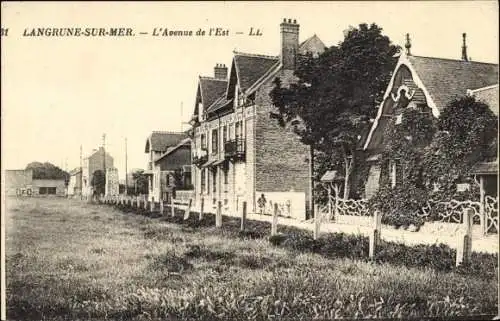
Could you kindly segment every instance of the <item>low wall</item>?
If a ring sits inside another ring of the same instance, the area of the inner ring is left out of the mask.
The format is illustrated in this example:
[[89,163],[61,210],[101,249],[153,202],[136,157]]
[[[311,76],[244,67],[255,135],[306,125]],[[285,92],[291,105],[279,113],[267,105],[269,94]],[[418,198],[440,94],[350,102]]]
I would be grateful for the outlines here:
[[277,203],[280,216],[289,217],[301,220],[305,219],[305,211],[306,213],[305,204],[305,200],[306,196],[304,192],[274,192],[256,191],[256,197],[257,213],[260,213],[260,209],[258,200],[263,193],[266,200],[263,214],[273,214],[274,210],[274,204]]

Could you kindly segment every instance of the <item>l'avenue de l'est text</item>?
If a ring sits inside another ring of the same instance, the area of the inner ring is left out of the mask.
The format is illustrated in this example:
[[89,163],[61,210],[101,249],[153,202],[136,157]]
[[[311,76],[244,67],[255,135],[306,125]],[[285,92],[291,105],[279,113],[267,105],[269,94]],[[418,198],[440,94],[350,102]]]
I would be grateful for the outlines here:
[[[37,27],[38,28],[25,28],[22,33],[22,37],[129,37],[142,36],[165,37],[191,37],[195,36],[202,37],[226,37],[234,34],[235,35],[262,36],[262,32],[260,28],[250,27],[245,31],[239,31],[233,32],[226,28],[221,27],[201,28],[190,30],[175,29],[164,27],[155,27],[149,30],[136,30],[132,28],[119,27],[115,28],[110,27],[106,28],[81,28],[77,27],[73,28]],[[2,28],[2,36],[6,36],[10,35],[8,28]]]

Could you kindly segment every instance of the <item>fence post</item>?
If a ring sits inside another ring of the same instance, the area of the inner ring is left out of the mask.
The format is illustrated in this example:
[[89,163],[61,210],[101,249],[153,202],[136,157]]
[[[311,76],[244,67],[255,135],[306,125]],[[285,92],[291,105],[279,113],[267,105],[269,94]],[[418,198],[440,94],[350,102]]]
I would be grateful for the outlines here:
[[188,202],[187,208],[186,208],[184,216],[184,220],[188,220],[190,215],[192,203],[192,199],[190,198]]
[[171,216],[173,217],[175,216],[175,212],[174,199],[172,195],[171,194],[170,200]]
[[153,199],[150,204],[150,212],[154,212],[155,208],[155,204],[154,199]]
[[380,244],[381,232],[381,220],[382,216],[380,212],[381,211],[375,210],[373,220],[373,229],[370,234],[369,241],[369,258],[372,259],[374,258],[376,253],[376,249],[379,245]]
[[163,215],[164,211],[164,205],[163,200],[160,200],[159,204],[160,210],[160,214]]
[[245,200],[242,205],[242,212],[241,223],[240,230],[243,231],[245,230],[246,221],[247,211],[247,204]]
[[217,204],[216,215],[216,227],[222,227],[222,202],[220,201],[219,200]]
[[203,218],[204,206],[204,199],[202,196],[201,201],[200,208],[199,217],[200,222]]
[[463,218],[462,228],[458,235],[457,253],[456,262],[456,267],[462,264],[466,264],[470,262],[472,245],[472,237],[471,233],[472,225],[472,209],[468,208],[464,209]]
[[319,206],[317,205],[315,205],[314,214],[315,215],[314,220],[314,225],[313,236],[314,240],[317,240],[319,237],[320,232],[321,216],[319,210]]
[[274,203],[274,208],[272,222],[271,236],[273,236],[277,235],[277,231],[278,215],[278,204],[276,203]]

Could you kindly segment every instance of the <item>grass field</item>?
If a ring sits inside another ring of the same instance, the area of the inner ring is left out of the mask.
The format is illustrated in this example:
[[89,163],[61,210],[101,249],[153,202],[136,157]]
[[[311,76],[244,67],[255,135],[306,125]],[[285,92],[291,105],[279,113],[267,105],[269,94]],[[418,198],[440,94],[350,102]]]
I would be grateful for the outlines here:
[[64,199],[8,199],[6,218],[7,316],[9,320],[136,320],[225,319],[234,320],[245,319],[268,320],[349,317],[410,317],[497,314],[497,279],[480,275],[464,275],[453,272],[438,272],[434,270],[372,263],[340,258],[330,259],[320,255],[289,250],[271,245],[267,239],[244,239],[234,234],[211,227],[195,229],[129,213],[125,214],[110,207],[82,203]]

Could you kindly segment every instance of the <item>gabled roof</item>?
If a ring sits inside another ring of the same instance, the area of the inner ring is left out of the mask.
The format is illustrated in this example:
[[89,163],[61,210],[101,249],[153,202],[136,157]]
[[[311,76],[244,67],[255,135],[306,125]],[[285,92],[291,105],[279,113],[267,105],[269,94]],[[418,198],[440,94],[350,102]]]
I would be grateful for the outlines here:
[[191,145],[191,140],[190,138],[186,138],[182,140],[175,146],[168,147],[165,153],[160,156],[156,161],[155,159],[155,163],[159,161],[165,157],[169,155],[176,150],[183,146],[187,146],[190,147]]
[[200,76],[199,84],[200,88],[201,100],[204,107],[207,108],[213,104],[218,98],[225,94],[227,86],[227,80],[223,80],[209,77],[204,77]]
[[279,57],[244,53],[238,52],[234,52],[234,55],[232,69],[235,68],[239,83],[241,91],[244,92],[249,88],[256,82],[274,66],[279,63]]
[[489,86],[498,83],[498,65],[496,64],[460,60],[415,56],[407,56],[407,58],[416,72],[435,103],[437,108],[441,111],[451,101],[455,98],[461,97],[465,95],[468,89],[474,89]]
[[315,33],[313,36],[307,39],[299,45],[299,54],[304,55],[308,53],[317,54],[321,54],[325,51],[327,47],[325,45],[321,40]]
[[207,113],[214,112],[215,112],[233,103],[233,99],[227,99],[225,95],[224,95],[220,97],[212,104],[212,105],[208,107],[206,111]]
[[179,142],[188,137],[186,133],[180,132],[153,131],[151,135],[148,137],[145,148],[145,153],[151,152],[150,150],[154,151],[165,152],[168,147],[172,147],[178,144]]

